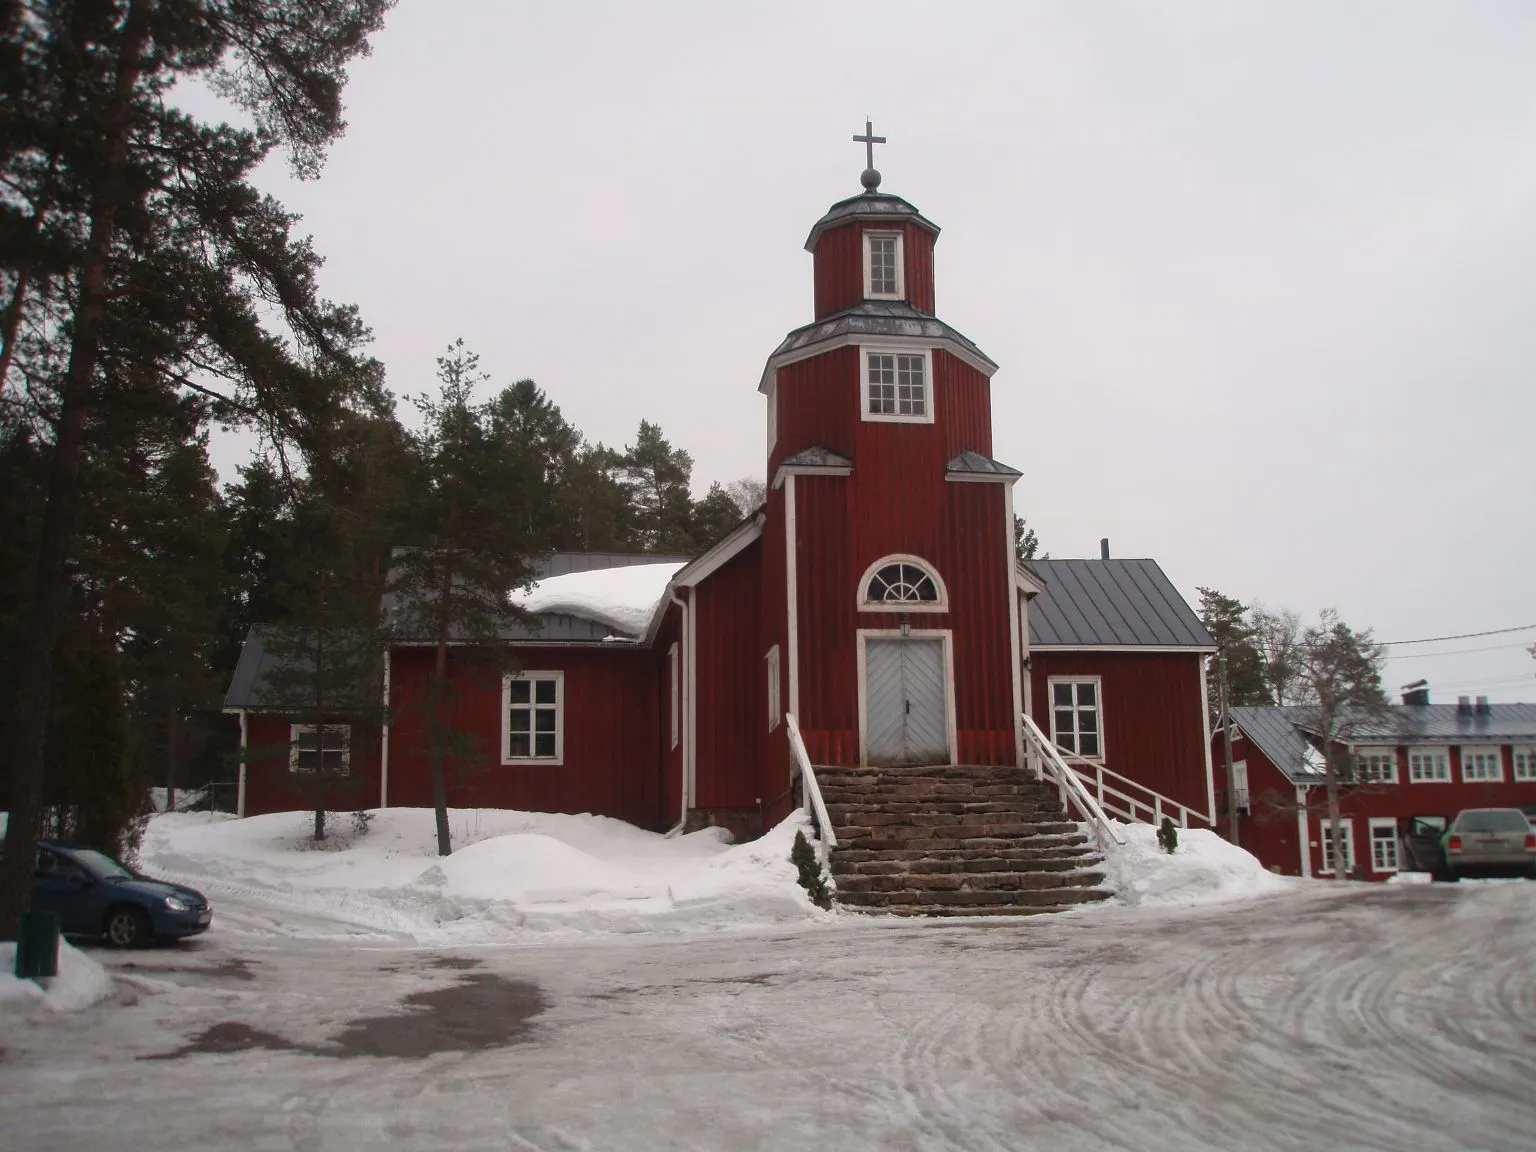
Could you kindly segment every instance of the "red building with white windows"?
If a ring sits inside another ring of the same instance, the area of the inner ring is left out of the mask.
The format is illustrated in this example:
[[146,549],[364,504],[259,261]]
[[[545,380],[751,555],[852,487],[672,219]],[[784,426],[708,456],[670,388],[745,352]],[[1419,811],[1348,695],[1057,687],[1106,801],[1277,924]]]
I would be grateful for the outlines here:
[[[992,458],[991,378],[998,366],[936,312],[934,251],[939,229],[902,198],[878,191],[879,173],[867,170],[862,193],[837,203],[810,229],[814,315],[772,351],[758,385],[767,405],[767,496],[763,507],[703,557],[658,568],[655,557],[553,556],[533,602],[544,627],[505,636],[521,673],[502,677],[482,650],[455,650],[457,725],[477,736],[487,768],[450,787],[450,804],[604,813],[657,829],[714,822],[752,833],[781,819],[796,805],[785,715],[794,714],[814,764],[1024,764],[1022,714],[1028,712],[1103,785],[1151,795],[1206,823],[1215,815],[1203,673],[1212,638],[1152,560],[1015,561],[1012,490],[1021,473]],[[390,722],[366,732],[338,721],[331,751],[362,781],[357,806],[430,804],[423,736],[413,705],[426,686],[428,652],[402,643],[391,652],[387,680]],[[249,748],[300,746],[316,737],[269,704],[261,633],[252,632],[226,704],[241,716]],[[302,806],[293,778],[304,759],[291,751],[253,759],[243,774],[243,812]],[[629,592],[636,614],[613,614],[614,587]]]
[[[1413,831],[1445,826],[1462,808],[1521,807],[1536,813],[1536,704],[1495,704],[1463,697],[1454,705],[1431,705],[1427,687],[1416,686],[1380,717],[1353,724],[1341,747],[1350,754],[1353,776],[1341,800],[1347,872],[1380,881],[1407,867],[1398,838]],[[1301,707],[1239,707],[1230,709],[1239,821],[1239,843],[1273,870],[1301,876],[1333,875],[1319,742],[1309,727],[1311,710]],[[1220,732],[1212,742],[1215,756],[1225,756]],[[1218,790],[1219,810],[1226,811],[1226,788]]]

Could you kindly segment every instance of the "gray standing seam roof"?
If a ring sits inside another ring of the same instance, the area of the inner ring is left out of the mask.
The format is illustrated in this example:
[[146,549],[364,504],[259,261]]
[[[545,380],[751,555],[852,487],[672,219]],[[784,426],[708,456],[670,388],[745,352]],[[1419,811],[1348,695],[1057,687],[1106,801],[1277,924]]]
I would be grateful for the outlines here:
[[806,251],[813,251],[821,234],[828,229],[852,220],[867,219],[892,222],[910,220],[937,236],[940,231],[939,227],[924,217],[913,205],[895,194],[867,191],[835,203],[814,225],[804,245]]
[[806,349],[847,336],[905,337],[949,341],[995,372],[997,366],[975,343],[945,322],[902,301],[867,300],[791,331],[769,357],[770,364],[781,355]]
[[1026,566],[1043,580],[1047,589],[1030,602],[1028,615],[1030,646],[1099,647],[1162,647],[1216,649],[1213,638],[1153,559],[1066,559],[1029,561]]
[[1298,725],[1312,710],[1302,707],[1240,706],[1229,708],[1228,715],[1250,741],[1293,783],[1310,784],[1322,779],[1322,774],[1310,768],[1305,760],[1309,745]]

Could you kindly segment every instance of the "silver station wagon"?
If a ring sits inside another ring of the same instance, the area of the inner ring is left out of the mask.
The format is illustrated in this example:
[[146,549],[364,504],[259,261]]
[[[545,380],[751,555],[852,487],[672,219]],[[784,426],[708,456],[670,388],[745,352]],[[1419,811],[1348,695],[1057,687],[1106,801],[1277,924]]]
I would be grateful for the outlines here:
[[1517,808],[1465,809],[1458,814],[1445,834],[1445,856],[1447,869],[1452,877],[1526,876],[1536,878],[1536,833],[1523,811]]

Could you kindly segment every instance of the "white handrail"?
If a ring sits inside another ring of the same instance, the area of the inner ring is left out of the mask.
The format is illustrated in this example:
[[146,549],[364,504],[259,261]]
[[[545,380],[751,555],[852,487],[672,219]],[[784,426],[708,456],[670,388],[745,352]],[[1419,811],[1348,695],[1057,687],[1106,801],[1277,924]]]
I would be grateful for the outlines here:
[[[1057,751],[1065,763],[1095,795],[1101,806],[1116,815],[1135,822],[1143,820],[1138,809],[1145,809],[1151,816],[1150,823],[1159,824],[1165,812],[1176,812],[1180,826],[1190,827],[1192,818],[1210,826],[1216,825],[1211,816],[1160,794],[1147,786],[1094,762],[1057,747]],[[1137,795],[1106,783],[1108,777],[1143,795]],[[1124,803],[1118,806],[1110,802],[1111,797]]]
[[792,755],[804,782],[805,805],[817,826],[818,838],[817,853],[820,866],[826,870],[831,850],[837,846],[836,836],[796,720],[792,713],[784,713]]
[[1099,803],[1088,791],[1076,772],[1067,765],[1056,746],[1048,740],[1029,714],[1023,714],[1024,731],[1027,739],[1043,762],[1047,772],[1077,806],[1081,814],[1095,825],[1100,835],[1109,837],[1117,844],[1124,845],[1125,841]]

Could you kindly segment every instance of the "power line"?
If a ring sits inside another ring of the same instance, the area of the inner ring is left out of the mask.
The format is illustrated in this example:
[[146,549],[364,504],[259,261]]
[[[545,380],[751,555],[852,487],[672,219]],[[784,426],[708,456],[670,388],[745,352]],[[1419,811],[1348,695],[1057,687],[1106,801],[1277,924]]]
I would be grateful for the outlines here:
[[1484,653],[1520,649],[1526,647],[1521,641],[1515,643],[1466,649],[1460,649],[1426,653],[1420,653],[1388,657],[1393,660],[1412,660],[1445,656]]
[[1454,640],[1475,638],[1536,630],[1536,624],[1506,628],[1477,632],[1408,640],[1385,642],[1383,646],[1388,647],[1422,644]]

